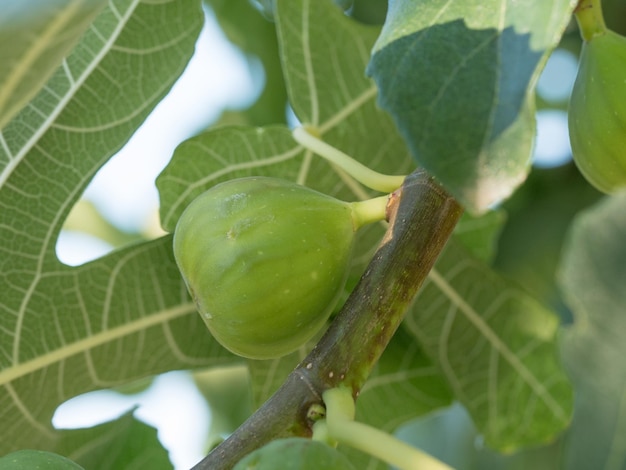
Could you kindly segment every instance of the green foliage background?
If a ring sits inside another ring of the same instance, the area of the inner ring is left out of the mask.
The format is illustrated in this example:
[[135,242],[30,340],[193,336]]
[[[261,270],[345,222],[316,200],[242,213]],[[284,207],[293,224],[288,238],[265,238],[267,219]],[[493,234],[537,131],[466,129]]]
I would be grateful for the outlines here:
[[[180,144],[158,181],[162,227],[171,233],[182,210],[197,194],[221,181],[251,174],[281,176],[346,200],[365,199],[374,194],[299,146],[291,137],[283,112],[288,101],[299,121],[317,126],[324,140],[382,173],[409,173],[418,162],[436,175],[472,212],[482,212],[498,198],[516,191],[497,211],[465,216],[358,400],[358,418],[391,432],[402,427],[403,436],[461,468],[509,468],[533,461],[536,468],[625,468],[626,450],[621,444],[624,342],[620,340],[625,258],[625,197],[598,198],[571,165],[551,170],[534,170],[526,180],[534,133],[534,84],[546,59],[560,41],[575,49],[577,31],[567,27],[575,1],[537,1],[520,13],[513,0],[394,2],[381,35],[381,1],[355,1],[348,16],[328,0],[278,0],[262,14],[245,0],[209,1],[229,40],[262,60],[268,81],[259,100],[247,110],[223,116],[222,122]],[[174,369],[192,369],[209,402],[223,413],[212,432],[227,432],[244,417],[216,384],[227,379],[239,401],[249,387],[254,408],[274,391],[308,348],[276,361],[244,361],[221,348],[203,327],[173,261],[170,235],[151,241],[140,241],[79,267],[66,267],[56,258],[55,243],[67,216],[98,169],[121,148],[175,82],[191,56],[203,19],[200,0],[112,0],[108,2],[57,0],[44,9],[31,0],[6,18],[27,18],[16,32],[0,21],[0,38],[15,35],[19,49],[0,41],[0,200],[0,434],[0,455],[21,448],[46,449],[68,456],[87,468],[101,468],[102,455],[113,455],[116,469],[150,462],[150,468],[172,467],[153,430],[129,416],[88,430],[58,431],[50,422],[57,405],[86,391],[122,385]],[[350,285],[357,281],[384,228],[371,226],[360,235]],[[362,455],[347,451],[361,469],[381,466]],[[479,435],[492,450],[486,451],[460,444]],[[440,447],[420,437],[426,434],[452,440],[455,445]],[[237,366],[227,378],[217,366]],[[437,416],[454,401],[461,405]],[[499,456],[495,451],[518,452],[512,456]],[[451,433],[462,422],[464,433]]]

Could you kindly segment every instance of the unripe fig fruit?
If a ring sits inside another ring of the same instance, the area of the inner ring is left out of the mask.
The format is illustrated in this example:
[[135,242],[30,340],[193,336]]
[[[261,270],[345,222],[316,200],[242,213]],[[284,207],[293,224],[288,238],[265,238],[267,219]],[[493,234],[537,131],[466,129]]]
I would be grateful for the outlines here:
[[578,73],[571,96],[568,119],[570,139],[574,160],[584,177],[598,189],[606,193],[612,193],[626,186],[626,38],[606,29],[602,34],[595,35],[583,44]]
[[353,204],[344,202],[297,184],[273,178],[252,177],[233,180],[215,186],[201,195],[188,206],[178,222],[174,236],[174,254],[184,279],[202,317],[211,333],[224,347],[241,356],[257,359],[276,358],[293,351],[310,339],[324,325],[341,293],[347,277],[358,220],[354,215]]
[[346,457],[335,449],[324,443],[304,438],[293,437],[275,440],[246,456],[235,466],[233,470],[274,470],[278,469],[289,470],[351,470],[355,468]]

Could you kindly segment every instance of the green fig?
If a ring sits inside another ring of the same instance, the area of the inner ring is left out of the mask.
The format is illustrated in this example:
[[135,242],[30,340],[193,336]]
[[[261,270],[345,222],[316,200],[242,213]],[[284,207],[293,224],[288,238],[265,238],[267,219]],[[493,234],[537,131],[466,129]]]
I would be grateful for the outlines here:
[[363,222],[355,208],[359,203],[347,203],[297,184],[275,178],[251,177],[229,181],[215,186],[199,196],[187,207],[177,224],[174,235],[174,255],[187,286],[207,327],[218,342],[235,354],[255,359],[275,358],[290,353],[305,343],[322,328],[341,294],[348,274],[356,230]]
[[611,194],[626,186],[626,38],[608,30],[602,30],[587,36],[583,45],[578,72],[571,96],[568,117],[569,134],[574,161],[585,178],[600,191]]
[[335,449],[324,443],[304,438],[293,437],[275,440],[248,455],[236,464],[233,470],[316,470],[320,469],[329,470],[351,470],[355,468],[346,457]]

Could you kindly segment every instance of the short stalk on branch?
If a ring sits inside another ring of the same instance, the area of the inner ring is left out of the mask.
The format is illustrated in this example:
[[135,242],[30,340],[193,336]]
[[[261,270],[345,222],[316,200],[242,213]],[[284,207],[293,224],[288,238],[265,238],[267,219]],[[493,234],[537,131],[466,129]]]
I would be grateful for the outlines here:
[[405,175],[387,175],[376,172],[368,167],[320,139],[315,135],[315,128],[309,127],[298,127],[292,131],[292,135],[299,144],[333,164],[339,167],[356,180],[371,189],[383,192],[391,192],[399,188],[404,180]]
[[580,0],[574,12],[578,24],[583,38],[585,41],[589,41],[595,37],[606,33],[607,29],[604,20],[602,10],[601,0]]
[[275,394],[235,432],[195,466],[194,470],[219,470],[232,468],[243,456],[277,438],[292,436],[311,436],[313,421],[306,414],[313,404],[323,405],[322,395],[326,390],[340,386],[348,387],[355,398],[402,320],[404,315],[442,250],[462,213],[461,207],[437,182],[424,171],[418,170],[407,177],[401,187],[391,196],[388,208],[389,227],[364,274],[337,316],[316,346],[290,375]]
[[379,459],[402,470],[453,470],[449,466],[435,458],[385,432],[363,423],[354,421],[355,411],[355,405],[350,389],[340,387],[325,391],[323,397],[326,407],[326,431],[329,439],[350,446]]
[[389,201],[389,195],[386,195],[362,201],[359,201],[351,203],[353,210],[353,217],[357,227],[361,227],[367,224],[383,220],[386,218],[386,212]]

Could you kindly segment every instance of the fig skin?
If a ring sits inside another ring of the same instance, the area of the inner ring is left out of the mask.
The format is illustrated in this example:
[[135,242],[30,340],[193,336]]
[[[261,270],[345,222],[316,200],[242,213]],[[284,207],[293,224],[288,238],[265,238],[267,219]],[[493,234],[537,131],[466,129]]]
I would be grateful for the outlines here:
[[274,178],[251,177],[232,180],[215,186],[199,196],[184,211],[174,232],[174,255],[187,286],[207,327],[218,342],[235,354],[254,359],[266,359],[280,357],[293,351],[311,339],[325,324],[343,289],[349,270],[356,228],[354,222],[352,205],[294,183]]
[[583,44],[578,72],[570,100],[568,122],[570,139],[574,160],[580,171],[588,181],[600,191],[610,194],[626,187],[626,107],[626,38],[606,29],[602,34],[595,35]]

